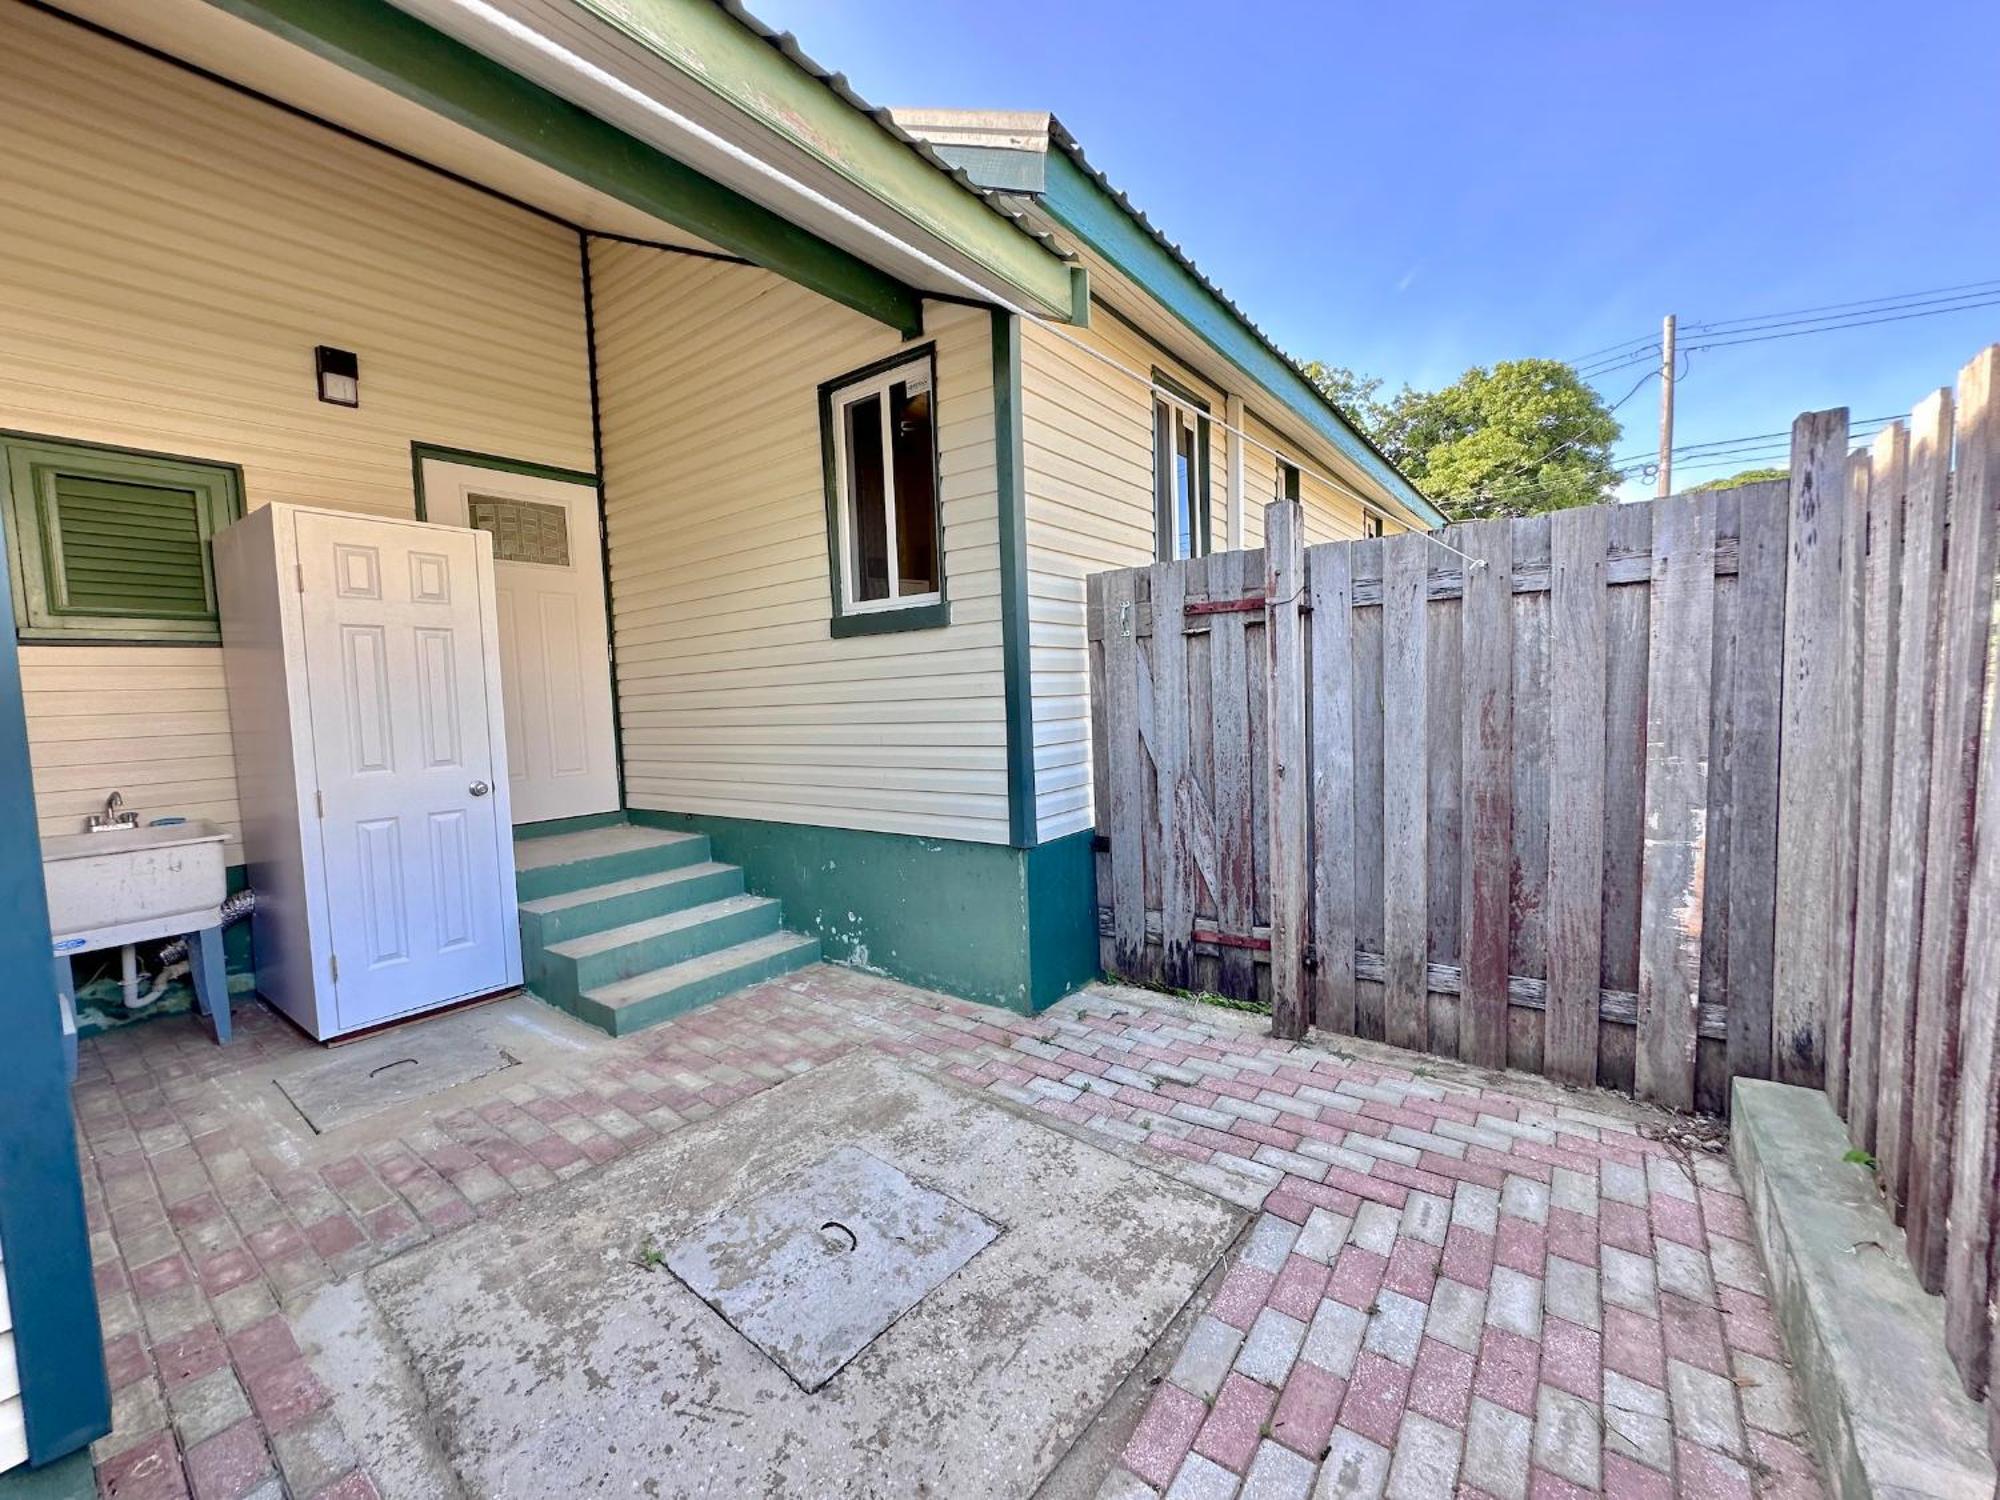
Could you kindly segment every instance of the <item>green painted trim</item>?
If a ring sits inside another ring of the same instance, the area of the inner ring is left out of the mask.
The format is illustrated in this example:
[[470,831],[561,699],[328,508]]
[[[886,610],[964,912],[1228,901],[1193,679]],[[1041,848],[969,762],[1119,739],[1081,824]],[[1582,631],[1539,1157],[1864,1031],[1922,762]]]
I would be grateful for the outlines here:
[[[56,992],[17,641],[0,631],[0,907],[11,919],[0,927],[0,968],[10,979],[0,990],[0,1188],[0,1273],[5,1275],[30,1461],[38,1466],[51,1464],[110,1431],[110,1402]],[[13,617],[11,569],[0,571],[0,620]]]
[[1361,468],[1387,496],[1433,527],[1445,524],[1445,516],[1376,451],[1285,358],[1144,227],[1066,151],[1049,152],[1047,192],[1037,201],[1050,217],[1144,289],[1212,350],[1279,398],[1313,432]]
[[384,0],[209,0],[217,7],[569,177],[698,236],[904,333],[921,328],[921,296],[896,279],[398,9]]
[[411,457],[415,520],[428,521],[422,465],[427,459],[453,463],[523,476],[592,486],[600,491],[600,516],[602,504],[602,485],[598,474],[420,441],[412,441]]
[[1093,830],[1086,829],[1039,845],[1025,854],[1028,915],[1027,931],[1031,1002],[1037,1011],[1101,976],[1097,911],[1096,860]]
[[831,617],[829,621],[829,636],[835,639],[891,634],[948,627],[950,623],[950,606],[946,599],[929,604]]
[[96,1500],[99,1493],[94,1476],[94,1465],[88,1452],[75,1452],[43,1468],[17,1468],[0,1475],[0,1500]]
[[[949,562],[944,542],[942,473],[936,348],[934,342],[914,345],[821,383],[817,389],[829,578],[829,637],[837,639],[947,627],[950,623]],[[928,604],[849,613],[843,596],[836,453],[832,405],[835,394],[845,387],[920,360],[928,363],[931,396],[936,542],[940,575],[937,601]]]
[[1071,290],[1072,302],[1070,322],[1077,327],[1086,328],[1091,325],[1091,310],[1093,304],[1090,271],[1080,264],[1071,267]]
[[[16,430],[0,430],[0,517],[15,543],[8,551],[13,618],[19,639],[40,644],[132,644],[155,645],[220,644],[220,621],[212,609],[206,616],[151,617],[142,609],[118,613],[93,613],[60,607],[50,601],[55,584],[48,560],[58,545],[33,479],[38,467],[65,467],[64,458],[82,468],[94,458],[112,479],[143,484],[154,481],[201,492],[200,517],[210,535],[244,515],[244,480],[241,465],[230,462]],[[215,601],[212,563],[204,569],[210,602]]]
[[605,812],[573,816],[513,825],[512,832],[514,840],[519,841],[585,831],[622,824],[628,820],[624,809]]
[[1071,306],[1068,261],[926,158],[920,149],[887,129],[839,86],[763,37],[714,0],[577,0],[578,4],[626,34],[711,93],[834,172],[894,214],[942,242],[1055,317],[1068,317]]
[[1017,316],[995,308],[990,315],[1003,669],[1007,737],[1006,752],[1010,837],[1015,848],[1031,848],[1039,841],[1034,745],[1028,576],[1029,541],[1024,479],[1025,471],[1022,401],[1021,329]]
[[[1089,929],[1089,963],[1094,973],[1096,934],[1095,886],[1079,887],[1068,838],[1045,850],[760,820],[634,809],[632,823],[707,834],[715,859],[741,866],[750,892],[781,901],[785,928],[819,937],[826,958],[928,988],[1026,1013],[1080,982],[1082,952],[1074,936]],[[1035,964],[1035,926],[1052,947]]]

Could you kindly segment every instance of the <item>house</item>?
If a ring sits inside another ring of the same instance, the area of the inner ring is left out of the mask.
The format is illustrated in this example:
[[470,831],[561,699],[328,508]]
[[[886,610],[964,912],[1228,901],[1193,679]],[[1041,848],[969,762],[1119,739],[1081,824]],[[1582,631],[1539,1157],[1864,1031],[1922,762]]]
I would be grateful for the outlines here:
[[[15,644],[0,653],[0,889],[21,918],[4,933],[9,973],[40,976],[49,964],[37,837],[71,833],[116,790],[141,816],[193,816],[221,826],[238,886],[246,882],[243,710],[231,721],[211,538],[267,503],[471,527],[492,537],[511,820],[531,835],[633,824],[696,834],[826,954],[997,1004],[1040,1006],[1095,971],[1083,577],[1108,566],[1256,543],[1261,502],[1297,492],[1314,539],[1436,524],[1441,517],[1109,183],[1051,117],[874,111],[782,37],[709,0],[12,0],[0,9],[0,173],[14,230],[0,244],[0,480]],[[14,1327],[0,1336],[0,1464],[50,1462],[104,1430],[104,1394],[52,996],[34,981],[8,988],[8,1085],[0,1090],[0,1239]]]

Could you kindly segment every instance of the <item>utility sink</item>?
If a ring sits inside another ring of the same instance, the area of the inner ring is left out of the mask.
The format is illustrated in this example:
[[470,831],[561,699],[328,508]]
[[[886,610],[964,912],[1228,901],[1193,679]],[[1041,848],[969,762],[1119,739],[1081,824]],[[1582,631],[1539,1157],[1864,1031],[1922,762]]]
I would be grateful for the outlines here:
[[60,954],[179,935],[216,924],[216,913],[225,896],[224,831],[207,821],[194,820],[162,826],[134,827],[49,837],[41,841],[52,937]]

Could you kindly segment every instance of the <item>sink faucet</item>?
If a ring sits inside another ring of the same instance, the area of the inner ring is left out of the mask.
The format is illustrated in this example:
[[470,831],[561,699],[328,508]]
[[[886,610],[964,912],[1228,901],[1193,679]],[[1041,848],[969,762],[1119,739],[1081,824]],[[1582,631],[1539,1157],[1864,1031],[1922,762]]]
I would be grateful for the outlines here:
[[124,810],[124,801],[121,791],[115,790],[108,795],[103,813],[89,815],[87,822],[87,831],[114,831],[138,826],[139,820],[137,812]]

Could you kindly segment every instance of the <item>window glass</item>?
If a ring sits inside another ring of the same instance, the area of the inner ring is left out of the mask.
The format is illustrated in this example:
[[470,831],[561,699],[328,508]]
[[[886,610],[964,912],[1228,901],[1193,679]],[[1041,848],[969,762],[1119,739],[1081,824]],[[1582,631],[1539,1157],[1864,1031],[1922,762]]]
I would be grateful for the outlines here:
[[1206,464],[1208,443],[1207,418],[1163,397],[1155,402],[1155,491],[1158,555],[1163,559],[1188,558],[1202,555],[1208,550],[1210,497]]
[[1280,460],[1278,464],[1279,498],[1296,501],[1301,498],[1301,471],[1296,465]]
[[899,597],[925,596],[939,593],[938,523],[931,393],[926,386],[912,390],[912,382],[900,381],[890,387]]
[[844,434],[846,441],[850,548],[850,580],[855,600],[874,601],[890,598],[887,498],[882,442],[882,397],[877,393],[849,402],[845,408]]

